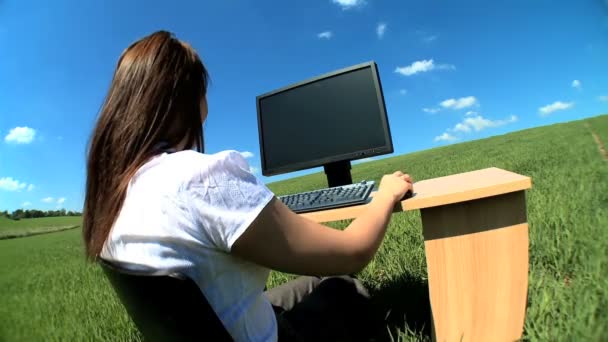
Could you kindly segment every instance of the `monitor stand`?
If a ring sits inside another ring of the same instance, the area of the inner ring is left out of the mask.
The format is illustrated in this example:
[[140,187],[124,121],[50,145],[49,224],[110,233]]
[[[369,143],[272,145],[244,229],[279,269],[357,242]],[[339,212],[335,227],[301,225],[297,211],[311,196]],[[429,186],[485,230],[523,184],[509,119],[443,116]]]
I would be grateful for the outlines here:
[[347,161],[342,161],[330,163],[324,165],[324,170],[327,177],[328,183],[328,187],[335,187],[345,185],[352,184],[351,167],[350,160],[345,160]]

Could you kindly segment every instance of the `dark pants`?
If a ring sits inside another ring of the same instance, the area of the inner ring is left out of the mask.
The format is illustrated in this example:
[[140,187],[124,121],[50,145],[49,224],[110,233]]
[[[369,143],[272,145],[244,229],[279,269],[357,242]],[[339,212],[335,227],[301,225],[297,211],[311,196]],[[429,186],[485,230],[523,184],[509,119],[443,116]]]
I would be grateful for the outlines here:
[[360,281],[349,276],[331,277],[326,278],[302,276],[265,292],[275,310],[279,327],[279,341],[361,341],[368,340],[377,328],[378,321],[371,304],[369,294]]

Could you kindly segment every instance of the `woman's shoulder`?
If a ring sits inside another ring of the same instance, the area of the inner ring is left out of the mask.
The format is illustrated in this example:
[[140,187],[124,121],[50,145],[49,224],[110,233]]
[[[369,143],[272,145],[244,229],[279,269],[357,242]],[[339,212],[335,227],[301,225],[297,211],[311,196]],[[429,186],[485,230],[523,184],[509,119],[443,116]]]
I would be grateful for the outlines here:
[[213,178],[217,176],[224,178],[229,175],[233,177],[247,177],[250,170],[248,163],[241,153],[235,150],[226,150],[211,154],[207,154],[189,150],[185,150],[166,155],[163,159],[164,168],[164,173],[173,175],[173,177],[177,177],[186,182],[198,181],[202,181],[210,176]]
[[218,164],[223,165],[236,164],[240,166],[247,163],[245,159],[241,153],[235,150],[226,150],[211,154],[206,154],[191,150],[185,150],[170,154],[168,157],[176,167],[187,167],[199,168],[202,166],[209,167]]

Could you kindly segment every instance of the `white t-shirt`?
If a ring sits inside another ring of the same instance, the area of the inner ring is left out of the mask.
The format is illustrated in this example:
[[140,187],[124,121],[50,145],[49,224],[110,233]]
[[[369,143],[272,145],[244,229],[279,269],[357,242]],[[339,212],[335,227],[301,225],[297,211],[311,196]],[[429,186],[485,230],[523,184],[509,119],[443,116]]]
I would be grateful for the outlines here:
[[250,172],[248,164],[238,151],[227,151],[209,155],[187,150],[173,153],[163,153],[143,165],[131,179],[123,206],[100,255],[102,259],[141,264],[161,270],[170,270],[185,274],[195,281],[227,330],[236,341],[277,341],[277,322],[271,305],[263,293],[270,270],[230,254],[231,247],[273,197],[273,193]]

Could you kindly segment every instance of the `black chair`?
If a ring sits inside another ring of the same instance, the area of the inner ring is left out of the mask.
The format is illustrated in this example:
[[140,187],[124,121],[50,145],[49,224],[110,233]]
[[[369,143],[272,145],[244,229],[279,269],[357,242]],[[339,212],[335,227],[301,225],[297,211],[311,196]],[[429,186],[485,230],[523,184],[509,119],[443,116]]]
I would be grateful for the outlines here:
[[159,271],[141,265],[116,262],[99,259],[99,263],[105,274],[128,313],[146,341],[233,341],[223,325],[194,281],[183,275]]

